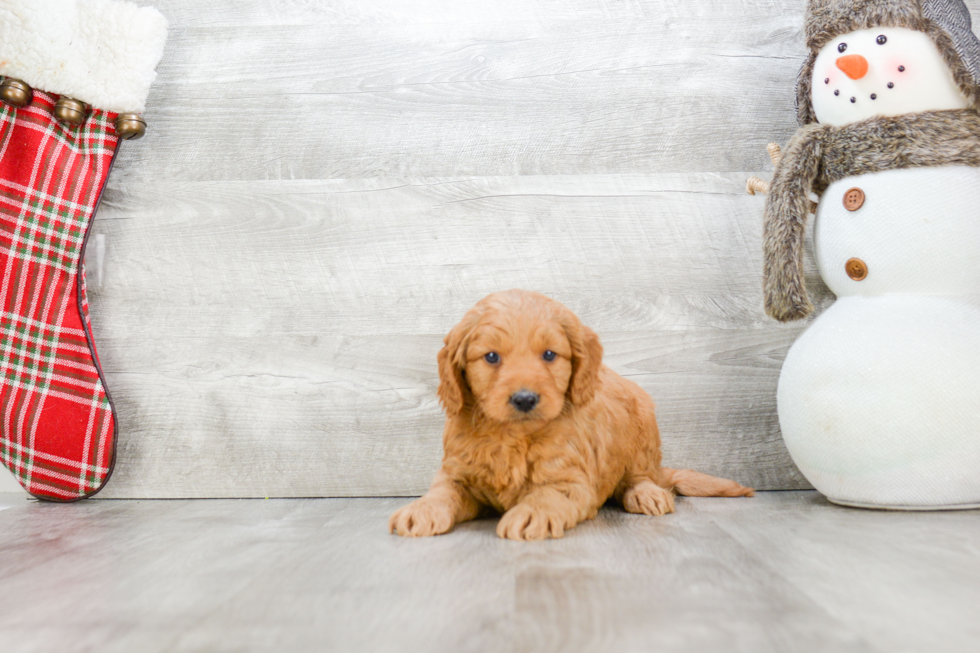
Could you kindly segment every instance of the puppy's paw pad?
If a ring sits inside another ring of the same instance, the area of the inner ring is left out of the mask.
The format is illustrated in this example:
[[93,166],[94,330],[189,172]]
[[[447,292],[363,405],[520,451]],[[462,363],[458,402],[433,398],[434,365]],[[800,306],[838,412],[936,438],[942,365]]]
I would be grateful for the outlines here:
[[408,537],[423,537],[437,535],[448,532],[454,524],[453,511],[451,507],[439,502],[422,498],[396,511],[389,520],[389,532]]
[[659,516],[674,512],[674,498],[671,492],[653,483],[645,482],[631,488],[624,493],[623,498],[624,509],[632,513]]
[[531,505],[521,503],[514,506],[504,514],[497,526],[497,534],[502,538],[517,540],[542,540],[550,537],[555,538],[563,538],[565,527],[565,521],[561,516]]

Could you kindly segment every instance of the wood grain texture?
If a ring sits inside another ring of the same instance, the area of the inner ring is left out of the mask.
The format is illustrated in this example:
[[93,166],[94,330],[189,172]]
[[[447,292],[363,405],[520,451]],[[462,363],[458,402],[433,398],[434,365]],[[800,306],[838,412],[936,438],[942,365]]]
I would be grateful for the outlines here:
[[786,141],[795,128],[793,83],[803,55],[799,42],[802,2],[696,0],[692,2],[585,3],[531,2],[522,11],[513,0],[453,4],[444,1],[287,3],[284,11],[259,0],[230,3],[155,3],[175,20],[160,75],[147,104],[153,142],[167,142],[165,151],[149,155],[146,141],[124,155],[120,167],[137,178],[237,180],[487,175],[734,171],[759,169],[767,159],[763,146],[770,140]]
[[405,500],[379,499],[168,501],[102,501],[63,506],[27,502],[0,512],[0,647],[19,653],[45,653],[56,650],[153,653],[410,651],[495,653],[607,651],[778,653],[800,650],[817,653],[973,653],[980,632],[974,615],[980,598],[980,573],[976,565],[980,511],[926,514],[859,511],[832,506],[814,492],[763,493],[751,499],[679,499],[676,513],[663,517],[637,516],[610,507],[556,541],[523,544],[498,539],[491,519],[464,524],[442,537],[411,540],[386,534],[387,516]]
[[[804,1],[491,0],[474,4],[439,0],[212,0],[153,0],[171,22],[171,38],[147,107],[148,137],[122,147],[93,230],[107,237],[102,286],[90,285],[95,335],[120,419],[119,459],[105,497],[187,497],[412,495],[424,491],[441,455],[441,415],[434,395],[439,340],[471,304],[491,291],[515,287],[539,290],[568,304],[603,337],[609,365],[646,387],[658,403],[667,463],[729,476],[760,488],[807,488],[780,441],[774,398],[780,360],[805,325],[781,326],[764,317],[760,290],[762,198],[743,194],[746,176],[769,177],[765,143],[786,140],[794,132],[793,84],[803,53],[800,31]],[[808,278],[822,306],[833,300],[810,264]]]

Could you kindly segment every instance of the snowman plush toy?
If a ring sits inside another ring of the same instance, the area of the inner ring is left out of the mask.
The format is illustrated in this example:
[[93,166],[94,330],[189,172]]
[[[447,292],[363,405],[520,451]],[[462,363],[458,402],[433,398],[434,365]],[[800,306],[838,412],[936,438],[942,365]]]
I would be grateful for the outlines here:
[[833,502],[853,506],[904,509],[980,508],[980,100],[980,43],[972,32],[970,14],[962,0],[810,0],[804,29],[809,52],[798,81],[798,116],[801,126],[777,163],[766,204],[764,290],[767,314],[780,321],[801,320],[813,311],[804,282],[803,254],[807,215],[815,210],[813,245],[820,276],[838,298],[793,345],[784,363],[777,392],[779,421],[788,450],[807,479]]

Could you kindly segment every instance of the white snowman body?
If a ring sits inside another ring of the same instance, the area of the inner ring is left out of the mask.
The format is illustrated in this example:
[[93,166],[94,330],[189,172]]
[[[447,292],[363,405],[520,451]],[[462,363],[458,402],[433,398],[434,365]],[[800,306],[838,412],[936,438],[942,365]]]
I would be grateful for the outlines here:
[[[808,480],[832,501],[853,505],[915,509],[980,505],[980,168],[952,166],[890,170],[846,178],[832,184],[821,197],[814,226],[814,248],[821,276],[838,298],[793,345],[782,368],[777,396],[780,425],[790,453]],[[857,31],[834,39],[817,56],[813,80],[813,107],[821,123],[839,125],[877,115],[901,115],[903,102],[875,102],[894,90],[908,96],[915,111],[963,108],[966,104],[934,45],[925,34],[899,28]],[[837,65],[842,53],[862,55],[865,63]],[[907,46],[899,52],[890,52],[886,44]],[[870,106],[881,108],[881,113],[867,114]]]

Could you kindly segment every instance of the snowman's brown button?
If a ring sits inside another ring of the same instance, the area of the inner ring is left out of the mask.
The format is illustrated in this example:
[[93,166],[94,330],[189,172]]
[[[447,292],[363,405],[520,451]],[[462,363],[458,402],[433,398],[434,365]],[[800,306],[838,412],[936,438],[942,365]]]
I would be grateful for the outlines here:
[[845,192],[843,202],[845,208],[849,211],[856,211],[863,206],[866,197],[864,192],[859,188],[854,187]]
[[850,258],[845,265],[845,269],[849,277],[853,280],[860,281],[866,278],[868,274],[868,268],[864,261],[858,258]]

